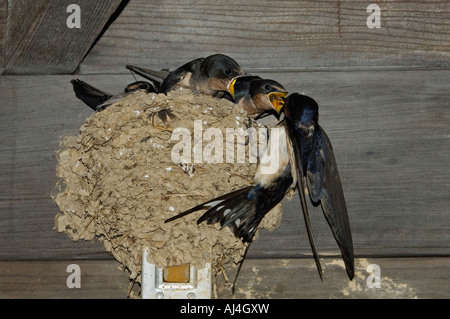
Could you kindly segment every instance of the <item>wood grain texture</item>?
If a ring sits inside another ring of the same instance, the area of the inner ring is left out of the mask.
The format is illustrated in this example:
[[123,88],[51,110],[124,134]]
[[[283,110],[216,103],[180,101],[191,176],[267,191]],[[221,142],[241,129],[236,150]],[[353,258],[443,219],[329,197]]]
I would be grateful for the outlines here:
[[67,8],[73,1],[42,0],[36,1],[8,0],[8,20],[6,42],[5,67],[5,74],[47,74],[70,73],[74,72],[109,19],[121,2],[121,0],[93,1],[81,0],[77,2],[81,10],[81,28],[68,28],[66,21],[70,14],[66,12]]
[[[323,259],[324,271],[324,279],[322,283],[318,277],[313,260],[297,259],[247,259],[242,268],[237,284],[234,299],[255,299],[259,298],[270,299],[292,298],[296,299],[315,298],[356,298],[360,299],[395,298],[409,299],[414,298],[449,298],[450,258],[370,258],[356,260],[357,269],[355,278],[351,283],[346,277],[342,264],[333,259]],[[71,298],[91,299],[96,298],[110,298],[127,299],[129,288],[129,280],[126,272],[122,271],[116,261],[90,261],[68,260],[66,261],[22,261],[0,262],[0,298],[56,298],[60,299]],[[80,265],[81,281],[81,288],[67,288],[66,281],[68,276],[67,267],[70,263]],[[371,288],[367,286],[367,280],[371,273],[366,269],[369,264],[379,265],[381,274],[380,288]],[[229,285],[218,279],[217,293],[219,298],[232,298]],[[138,296],[139,288],[136,284],[132,290],[134,296]],[[233,278],[234,273],[230,272],[229,278]]]
[[155,68],[166,68],[173,69],[197,57],[219,52],[231,55],[246,69],[273,69],[366,68],[385,66],[424,67],[449,66],[450,29],[448,23],[450,16],[450,9],[446,1],[376,1],[381,9],[381,28],[368,29],[366,21],[370,14],[365,11],[370,2],[360,0],[344,1],[249,1],[245,2],[232,0],[224,2],[196,1],[186,1],[182,2],[170,0],[159,1],[131,0],[118,19],[108,30],[82,63],[81,73],[120,72],[127,63]]
[[[383,299],[440,298],[444,299],[450,297],[450,290],[448,284],[450,277],[450,258],[357,258],[355,262],[356,270],[354,279],[350,282],[346,276],[343,264],[339,259],[322,259],[324,274],[322,282],[319,278],[313,260],[295,259],[249,259],[244,263],[237,283],[235,295],[236,298],[267,298],[271,299],[290,298],[300,299],[309,298],[332,298]],[[380,288],[371,288],[366,281],[373,282],[369,276],[373,273],[366,268],[371,264],[378,265],[380,270]],[[219,295],[223,298],[231,297],[229,286],[221,285],[219,289]],[[234,278],[234,274],[230,274],[229,278]]]
[[[450,234],[449,194],[450,166],[450,115],[448,86],[450,74],[447,70],[423,70],[415,71],[302,72],[258,73],[282,82],[290,92],[298,91],[316,98],[320,106],[320,123],[329,135],[334,148],[347,202],[356,256],[447,256],[449,252]],[[2,97],[0,137],[0,260],[110,259],[99,242],[72,242],[66,235],[58,233],[53,228],[53,219],[58,210],[49,197],[56,182],[56,163],[55,154],[61,135],[75,135],[91,110],[75,97],[69,82],[72,76],[2,76],[0,82]],[[249,257],[279,258],[294,257],[311,257],[298,198],[294,197],[291,201],[284,200],[285,211],[281,227],[271,232],[263,231],[249,251]],[[338,249],[320,210],[312,208],[311,218],[318,251],[321,256],[336,256]],[[134,80],[130,74],[118,75],[85,75],[80,78],[95,86],[110,92],[121,92],[124,86]]]
[[[63,299],[67,298],[88,299],[112,299],[119,298],[123,299],[127,297],[130,283],[127,273],[119,269],[119,264],[114,261],[87,261],[72,260],[68,261],[54,261],[50,262],[34,261],[28,261],[20,262],[16,261],[8,262],[0,262],[0,299],[14,299],[18,298],[22,299],[51,298]],[[67,272],[67,267],[72,264],[76,264],[80,267],[81,279],[80,277],[81,288],[68,288],[66,281],[73,271]]]
[[5,45],[6,38],[7,20],[7,0],[0,0],[0,74],[2,74],[4,67]]

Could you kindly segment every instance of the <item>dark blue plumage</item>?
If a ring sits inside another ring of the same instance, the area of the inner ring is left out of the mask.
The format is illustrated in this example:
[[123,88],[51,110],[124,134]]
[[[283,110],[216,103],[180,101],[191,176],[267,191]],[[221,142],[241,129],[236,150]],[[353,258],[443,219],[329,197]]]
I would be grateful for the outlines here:
[[293,151],[295,158],[299,193],[310,240],[318,268],[321,273],[320,264],[310,229],[309,218],[304,191],[306,185],[311,200],[314,205],[321,205],[323,212],[341,251],[349,278],[352,279],[354,275],[354,259],[352,238],[344,196],[334,154],[330,140],[318,122],[318,104],[310,97],[295,93],[290,95],[285,106],[286,122],[286,127],[293,146]]

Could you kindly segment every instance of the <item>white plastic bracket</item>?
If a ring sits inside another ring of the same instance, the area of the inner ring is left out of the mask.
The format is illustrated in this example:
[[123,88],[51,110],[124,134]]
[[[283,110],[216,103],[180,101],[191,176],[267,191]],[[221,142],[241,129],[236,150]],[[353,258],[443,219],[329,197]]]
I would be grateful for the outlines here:
[[201,269],[197,269],[191,265],[189,268],[189,282],[182,283],[176,282],[164,282],[163,269],[157,267],[147,261],[148,250],[144,249],[142,261],[141,284],[141,299],[210,299],[212,295],[212,278],[211,263],[206,263],[205,267]]

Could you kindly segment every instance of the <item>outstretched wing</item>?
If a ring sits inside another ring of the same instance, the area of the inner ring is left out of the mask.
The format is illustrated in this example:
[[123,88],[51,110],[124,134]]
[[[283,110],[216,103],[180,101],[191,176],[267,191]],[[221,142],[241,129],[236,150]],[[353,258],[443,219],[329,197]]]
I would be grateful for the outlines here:
[[354,275],[354,259],[352,238],[345,200],[335,158],[331,143],[323,129],[318,124],[315,131],[315,137],[314,150],[308,158],[307,171],[308,189],[312,200],[316,202],[320,201],[323,212],[328,222],[339,247],[345,264],[347,273],[351,280]]

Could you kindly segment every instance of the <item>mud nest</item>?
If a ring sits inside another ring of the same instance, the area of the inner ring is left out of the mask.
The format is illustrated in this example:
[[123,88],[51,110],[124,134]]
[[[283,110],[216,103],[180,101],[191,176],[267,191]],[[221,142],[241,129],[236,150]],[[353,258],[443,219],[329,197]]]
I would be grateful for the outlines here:
[[[143,249],[149,248],[148,261],[161,268],[180,264],[189,263],[200,269],[211,261],[214,275],[234,266],[241,260],[245,247],[241,240],[235,237],[228,227],[219,231],[220,225],[197,224],[196,220],[204,212],[198,212],[169,223],[163,223],[166,219],[194,206],[236,189],[252,184],[257,163],[249,163],[249,143],[244,143],[247,156],[244,163],[227,163],[224,151],[222,163],[209,162],[204,157],[201,163],[190,164],[182,158],[173,158],[173,152],[180,144],[182,139],[173,139],[176,129],[183,128],[183,132],[190,131],[193,151],[201,149],[207,153],[208,141],[203,140],[203,145],[199,145],[194,138],[194,126],[201,124],[203,134],[210,127],[221,129],[225,141],[226,128],[245,128],[246,115],[234,103],[184,91],[178,91],[165,95],[149,94],[137,92],[124,98],[101,112],[95,113],[86,120],[77,136],[62,137],[58,154],[57,175],[60,179],[54,199],[61,212],[56,215],[55,224],[58,232],[65,232],[73,241],[99,239],[107,250],[127,269],[131,280],[140,284],[140,277]],[[261,222],[260,227],[271,229],[277,228],[281,221],[281,206],[276,206]],[[235,150],[239,142],[237,136]]]

